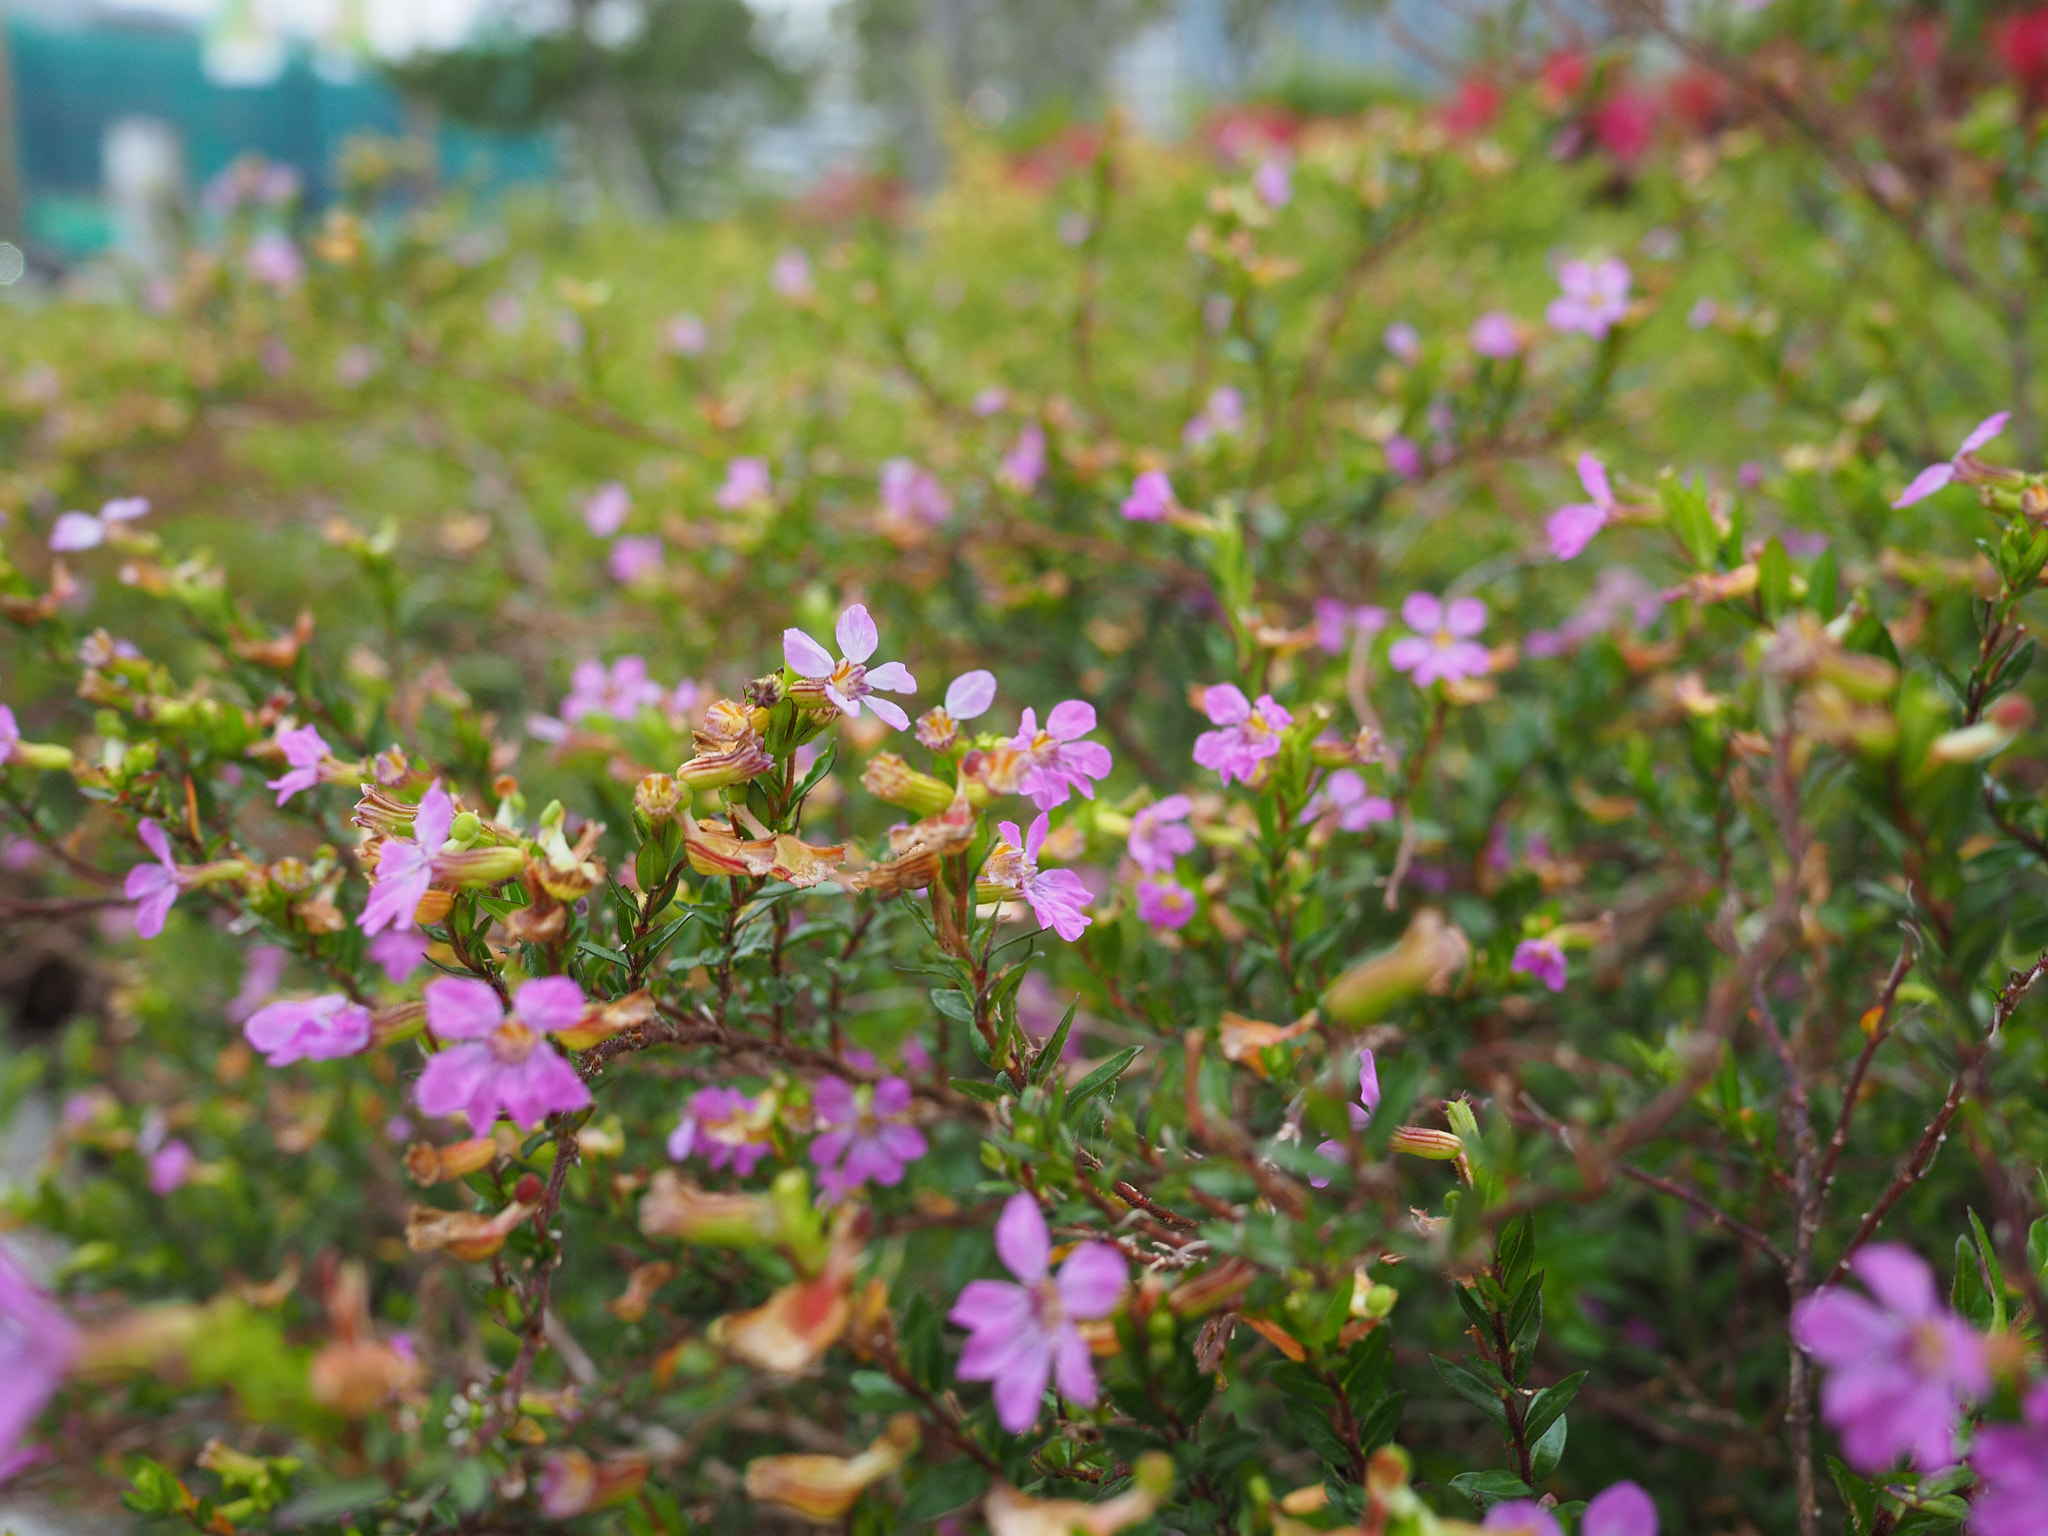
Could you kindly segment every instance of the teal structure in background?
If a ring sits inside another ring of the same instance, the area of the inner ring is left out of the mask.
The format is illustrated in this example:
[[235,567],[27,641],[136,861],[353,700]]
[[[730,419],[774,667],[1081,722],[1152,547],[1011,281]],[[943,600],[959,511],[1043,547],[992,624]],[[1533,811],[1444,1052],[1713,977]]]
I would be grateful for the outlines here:
[[[104,197],[102,142],[108,123],[137,115],[167,123],[181,142],[186,177],[193,194],[240,155],[253,154],[297,168],[312,206],[330,197],[335,160],[348,138],[361,134],[397,135],[406,129],[405,108],[397,93],[371,72],[338,82],[315,68],[305,50],[294,50],[276,80],[258,86],[223,86],[209,79],[202,64],[203,39],[196,30],[168,19],[116,13],[73,28],[11,17],[6,24],[14,77],[18,149],[30,241],[60,259],[82,258],[106,247],[113,236]],[[442,125],[434,132],[441,180],[490,190],[550,178],[556,167],[556,144],[548,135],[495,135]]]

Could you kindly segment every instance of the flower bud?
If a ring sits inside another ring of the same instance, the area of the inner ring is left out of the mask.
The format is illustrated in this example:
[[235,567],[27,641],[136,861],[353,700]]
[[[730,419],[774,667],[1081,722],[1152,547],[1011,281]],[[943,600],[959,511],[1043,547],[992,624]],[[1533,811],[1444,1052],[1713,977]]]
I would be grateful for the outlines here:
[[70,749],[59,745],[20,741],[14,745],[11,760],[39,770],[48,771],[68,771],[73,765],[74,757]]
[[517,877],[526,867],[527,854],[518,846],[503,845],[490,847],[479,847],[437,854],[434,859],[434,873],[437,880],[444,880],[459,888],[479,888],[498,884]]
[[899,755],[889,752],[877,753],[864,769],[861,780],[863,787],[882,800],[910,811],[921,817],[932,817],[945,810],[954,799],[954,791],[939,779],[915,770]]
[[1459,1136],[1450,1131],[1419,1127],[1402,1126],[1393,1131],[1391,1147],[1394,1151],[1429,1160],[1442,1161],[1454,1161],[1464,1153],[1464,1145]]
[[413,1206],[408,1218],[406,1240],[409,1250],[416,1252],[444,1250],[464,1262],[481,1262],[500,1250],[512,1231],[538,1208],[534,1205],[514,1203],[490,1219],[471,1212],[451,1212],[428,1207]]
[[745,1490],[752,1499],[782,1506],[820,1524],[840,1521],[865,1489],[900,1467],[919,1443],[917,1419],[908,1413],[893,1416],[883,1434],[853,1458],[822,1455],[779,1455],[757,1458],[746,1465]]
[[1334,1021],[1348,1026],[1378,1022],[1393,1005],[1421,991],[1441,992],[1469,958],[1469,945],[1463,932],[1433,908],[1418,910],[1397,945],[1343,973],[1326,991],[1322,1010]]
[[657,1171],[639,1209],[639,1224],[645,1235],[672,1237],[708,1246],[744,1249],[769,1245],[780,1239],[782,1222],[776,1205],[759,1196],[747,1194],[708,1193],[678,1176],[672,1169]]
[[620,1504],[638,1495],[649,1470],[646,1458],[635,1455],[614,1456],[599,1464],[579,1449],[567,1448],[551,1456],[542,1471],[537,1490],[542,1512],[551,1519],[569,1519],[593,1510]]
[[1176,1315],[1189,1318],[1203,1316],[1233,1306],[1249,1288],[1257,1273],[1253,1266],[1241,1259],[1231,1257],[1210,1264],[1199,1273],[1176,1284],[1166,1297],[1167,1307]]
[[489,1166],[498,1156],[498,1148],[493,1138],[470,1138],[439,1149],[425,1141],[414,1142],[409,1148],[404,1159],[407,1172],[417,1184],[427,1186],[459,1178]]
[[683,802],[686,791],[671,774],[654,773],[642,777],[635,791],[634,804],[636,815],[644,820],[650,830],[674,818],[678,805]]
[[711,751],[706,751],[700,741],[696,756],[676,769],[675,778],[690,791],[702,791],[729,786],[750,780],[774,767],[774,760],[759,737],[750,731]]

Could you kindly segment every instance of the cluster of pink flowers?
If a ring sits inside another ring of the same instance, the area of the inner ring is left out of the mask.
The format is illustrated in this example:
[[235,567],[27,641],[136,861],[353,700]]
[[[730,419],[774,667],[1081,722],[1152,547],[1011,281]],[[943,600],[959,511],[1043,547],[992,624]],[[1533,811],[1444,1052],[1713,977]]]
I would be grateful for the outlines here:
[[954,500],[934,474],[907,458],[892,458],[882,465],[879,477],[879,499],[884,516],[893,521],[927,527],[936,527],[946,522],[953,510]]
[[929,1148],[925,1136],[909,1119],[913,1102],[911,1087],[903,1078],[890,1076],[857,1088],[834,1075],[820,1078],[813,1087],[813,1108],[820,1131],[810,1144],[809,1158],[820,1169],[820,1185],[834,1199],[846,1198],[870,1181],[890,1188],[900,1183],[909,1164],[923,1157]]
[[1236,685],[1224,684],[1208,687],[1202,696],[1205,714],[1218,729],[1199,734],[1192,752],[1196,765],[1216,771],[1225,786],[1235,780],[1249,784],[1260,763],[1280,752],[1282,733],[1293,724],[1293,716],[1267,693],[1252,702]]
[[1126,845],[1127,854],[1142,873],[1134,888],[1139,919],[1156,928],[1174,930],[1187,926],[1198,908],[1195,893],[1174,878],[1178,858],[1195,850],[1198,840],[1187,820],[1193,809],[1193,801],[1186,794],[1173,794],[1135,812]]

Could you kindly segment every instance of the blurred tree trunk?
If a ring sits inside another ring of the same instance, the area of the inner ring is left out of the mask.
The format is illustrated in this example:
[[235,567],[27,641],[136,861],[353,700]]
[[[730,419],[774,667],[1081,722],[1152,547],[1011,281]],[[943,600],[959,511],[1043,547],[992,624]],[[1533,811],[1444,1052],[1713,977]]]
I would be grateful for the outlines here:
[[0,11],[0,237],[26,249],[25,200],[18,149],[16,122],[17,107],[10,48],[6,32],[4,11]]

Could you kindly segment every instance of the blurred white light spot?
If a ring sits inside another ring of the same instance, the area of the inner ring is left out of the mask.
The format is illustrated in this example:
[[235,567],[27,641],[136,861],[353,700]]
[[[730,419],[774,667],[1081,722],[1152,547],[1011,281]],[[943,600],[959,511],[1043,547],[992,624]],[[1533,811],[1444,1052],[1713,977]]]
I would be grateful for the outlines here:
[[0,241],[0,286],[11,286],[25,274],[26,264],[23,252],[12,243]]

